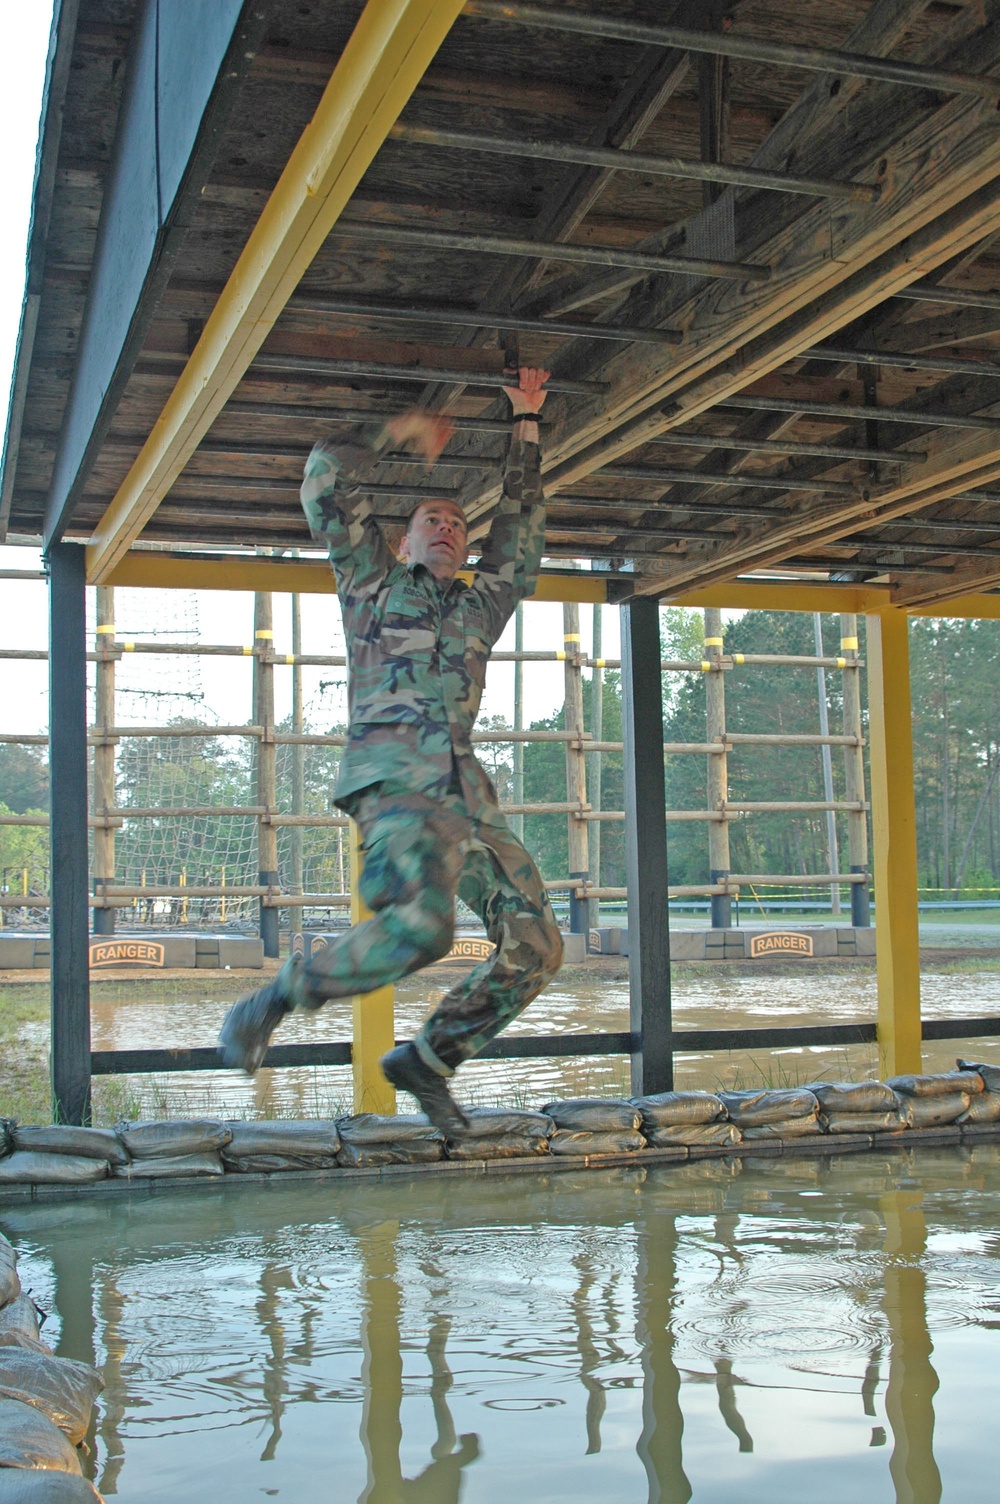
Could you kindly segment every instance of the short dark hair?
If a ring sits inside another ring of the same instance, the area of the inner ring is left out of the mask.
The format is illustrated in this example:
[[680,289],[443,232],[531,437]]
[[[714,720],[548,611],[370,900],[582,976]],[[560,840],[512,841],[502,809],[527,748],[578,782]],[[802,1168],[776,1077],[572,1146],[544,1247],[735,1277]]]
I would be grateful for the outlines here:
[[426,498],[418,502],[407,516],[403,535],[409,534],[413,521],[420,510],[425,507],[439,504],[443,502],[455,507],[461,514],[468,532],[468,522],[464,510],[458,501],[448,497]]

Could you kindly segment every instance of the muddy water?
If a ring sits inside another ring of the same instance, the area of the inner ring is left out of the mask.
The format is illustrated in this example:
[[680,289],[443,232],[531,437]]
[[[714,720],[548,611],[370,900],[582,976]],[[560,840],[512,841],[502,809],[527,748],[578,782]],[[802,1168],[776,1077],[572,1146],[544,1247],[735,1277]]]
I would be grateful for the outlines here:
[[[674,984],[674,1023],[680,1029],[788,1026],[873,1020],[877,1011],[873,970],[832,971],[817,966],[786,976],[732,970],[681,970]],[[125,1084],[143,1111],[172,1112],[211,1110],[250,1113],[321,1115],[350,1110],[350,1073],[345,1067],[262,1071],[253,1083],[236,1073],[202,1072],[150,1078],[128,1078]],[[98,986],[92,995],[95,1049],[205,1046],[214,1043],[228,1003],[201,997],[196,977],[187,991],[167,997],[153,986],[138,983],[133,1002],[110,1002]],[[554,1096],[628,1091],[628,1062],[619,1056],[475,1063],[462,1068],[461,1090],[469,1101],[537,1106]],[[876,1070],[874,1047],[853,1046],[846,1048],[810,1048],[749,1055],[745,1052],[679,1055],[676,1063],[677,1083],[683,1087],[801,1084],[813,1079],[860,1079]],[[624,1030],[628,1028],[628,980],[580,967],[566,970],[510,1029],[510,1033],[537,1034]],[[999,973],[923,975],[922,1006],[927,1018],[983,1016],[1000,1012]],[[397,1038],[410,1036],[456,974],[431,971],[397,988]],[[350,1006],[332,1003],[319,1013],[293,1014],[284,1024],[275,1042],[350,1039]],[[1000,1063],[1000,1040],[966,1041],[925,1045],[925,1068],[942,1069],[952,1065],[957,1051]]]
[[980,1147],[786,1162],[708,1161],[677,1167],[472,1180],[421,1178],[291,1188],[224,1185],[156,1196],[0,1209],[0,1227],[19,1247],[23,1282],[52,1314],[44,1332],[63,1355],[98,1362],[107,1380],[88,1465],[102,1491],[122,1504],[207,1504],[272,1496],[291,1504],[457,1504],[585,1504],[615,1500],[675,1504],[803,1504],[814,1501],[924,1504],[991,1497],[1000,1381],[996,1227],[1000,1221],[1000,1150]]

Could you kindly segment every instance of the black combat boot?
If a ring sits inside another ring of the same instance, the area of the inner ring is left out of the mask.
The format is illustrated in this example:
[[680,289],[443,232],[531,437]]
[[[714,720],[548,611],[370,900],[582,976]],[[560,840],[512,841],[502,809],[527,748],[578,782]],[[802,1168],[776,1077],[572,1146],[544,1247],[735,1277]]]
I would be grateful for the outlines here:
[[381,1058],[380,1065],[386,1078],[395,1088],[405,1090],[415,1097],[427,1117],[448,1139],[460,1138],[468,1129],[470,1122],[449,1091],[446,1078],[426,1064],[413,1043],[407,1043],[396,1047]]
[[249,1075],[255,1074],[261,1064],[272,1035],[284,1017],[294,1006],[291,996],[291,987],[297,968],[296,960],[288,960],[273,979],[256,990],[241,997],[227,1012],[218,1040],[218,1050],[224,1065],[233,1068],[241,1068]]

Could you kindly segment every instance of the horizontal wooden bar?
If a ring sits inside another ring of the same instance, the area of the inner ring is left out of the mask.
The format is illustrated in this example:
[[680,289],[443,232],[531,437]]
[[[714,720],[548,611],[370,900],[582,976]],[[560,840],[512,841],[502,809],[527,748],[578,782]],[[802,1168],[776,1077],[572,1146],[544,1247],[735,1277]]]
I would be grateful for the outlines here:
[[397,122],[389,132],[390,138],[411,144],[527,159],[539,159],[670,178],[701,181],[825,198],[875,202],[882,190],[876,185],[800,176],[794,173],[659,155],[628,149],[600,147],[535,138],[527,139]]
[[[722,399],[715,405],[725,409],[733,408],[752,411],[787,412],[808,416],[831,417],[844,422],[880,421],[906,423],[929,429],[936,427],[951,427],[1000,431],[1000,418],[975,415],[956,415],[948,413],[919,412],[897,407],[881,407],[874,409],[840,403],[827,403],[802,399],[775,397],[760,397],[737,394]],[[897,458],[904,459],[906,451],[898,452]]]
[[770,476],[741,472],[711,472],[638,465],[609,465],[594,473],[602,479],[611,478],[665,484],[685,484],[769,489],[784,492],[813,492],[827,494],[849,495],[857,491],[859,487],[849,482],[816,480],[809,478],[798,478],[793,474]]
[[[313,375],[330,376],[366,377],[397,381],[430,381],[446,384],[500,389],[510,379],[500,372],[442,368],[418,365],[405,365],[386,362],[262,353],[254,359],[252,370],[279,372],[301,372]],[[606,383],[591,381],[579,381],[553,376],[545,384],[546,390],[563,394],[593,396],[609,389]]]
[[1000,293],[980,290],[960,289],[942,285],[928,285],[917,283],[907,288],[897,291],[892,296],[903,300],[964,307],[973,307],[996,311],[1000,311]]
[[[353,298],[341,298],[324,294],[299,291],[289,302],[290,309],[330,315],[408,323],[480,328],[492,328],[557,337],[582,338],[631,343],[649,343],[674,345],[682,342],[683,336],[678,330],[638,327],[625,327],[609,324],[553,319],[531,319],[512,314],[443,304],[409,303],[405,304]],[[509,425],[504,422],[501,426],[509,432]]]
[[[851,348],[843,349],[829,344],[805,349],[795,358],[844,363],[850,363],[949,374],[962,374],[1000,378],[1000,366],[985,360],[972,360],[955,357],[929,356],[913,353]],[[874,417],[881,417],[880,412],[869,410]]]
[[571,8],[554,9],[516,0],[467,0],[463,15],[595,37],[612,38],[651,47],[674,48],[819,72],[858,77],[949,93],[969,94],[992,101],[1000,97],[1000,81],[984,76],[976,76],[846,51],[751,37],[736,31],[703,31],[669,25],[651,25],[615,15],[596,15]]
[[[674,1030],[673,1043],[676,1053],[872,1044],[878,1040],[874,1021],[847,1024],[723,1030]],[[540,1036],[507,1035],[490,1042],[476,1059],[501,1059],[571,1058],[582,1056],[635,1053],[640,1047],[640,1036],[630,1031]],[[223,1069],[216,1048],[209,1047],[91,1051],[91,1073],[96,1076],[122,1074],[169,1073]],[[265,1068],[287,1068],[307,1066],[342,1066],[352,1064],[351,1042],[272,1045],[262,1061]],[[922,1038],[939,1040],[1000,1036],[1000,1017],[994,1016],[960,1020],[923,1020]]]
[[682,429],[675,429],[653,441],[658,445],[679,446],[776,454],[782,456],[810,456],[878,463],[889,461],[925,462],[928,453],[908,450],[898,451],[890,448],[852,446],[847,444],[742,437],[738,435],[714,435],[695,433]]
[[730,279],[763,283],[770,280],[770,268],[759,265],[697,257],[654,254],[599,245],[541,241],[507,236],[446,231],[355,221],[344,218],[335,226],[335,236],[371,240],[379,246],[414,245],[428,249],[451,250],[476,255],[490,254],[639,271],[647,275],[678,273],[689,276]]
[[[223,410],[218,421],[228,417],[235,418],[273,417],[285,421],[289,420],[315,422],[329,426],[367,423],[395,415],[393,411],[368,408],[346,408],[339,406],[276,402],[272,400],[256,400],[245,396],[238,400],[230,401]],[[471,431],[488,433],[509,437],[511,423],[506,419],[450,415],[449,420],[458,431]]]
[[983,1037],[1000,1035],[1000,1016],[993,1015],[975,1018],[961,1019],[922,1020],[922,1038],[926,1040],[945,1040],[959,1038]]

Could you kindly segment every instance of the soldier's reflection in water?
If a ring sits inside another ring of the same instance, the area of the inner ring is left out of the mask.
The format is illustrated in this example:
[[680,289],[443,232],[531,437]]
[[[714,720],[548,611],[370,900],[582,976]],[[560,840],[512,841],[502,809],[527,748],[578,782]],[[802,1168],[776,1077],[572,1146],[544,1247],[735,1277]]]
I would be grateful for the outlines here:
[[453,1382],[445,1350],[451,1322],[440,1314],[432,1321],[427,1349],[431,1372],[431,1396],[437,1433],[429,1466],[413,1479],[402,1476],[399,1454],[402,1435],[400,1411],[403,1394],[401,1333],[402,1294],[396,1275],[396,1241],[400,1224],[390,1221],[357,1232],[364,1274],[362,1328],[364,1402],[361,1437],[368,1463],[368,1479],[358,1504],[459,1504],[463,1470],[480,1455],[479,1436],[471,1432],[457,1437],[447,1398]]

